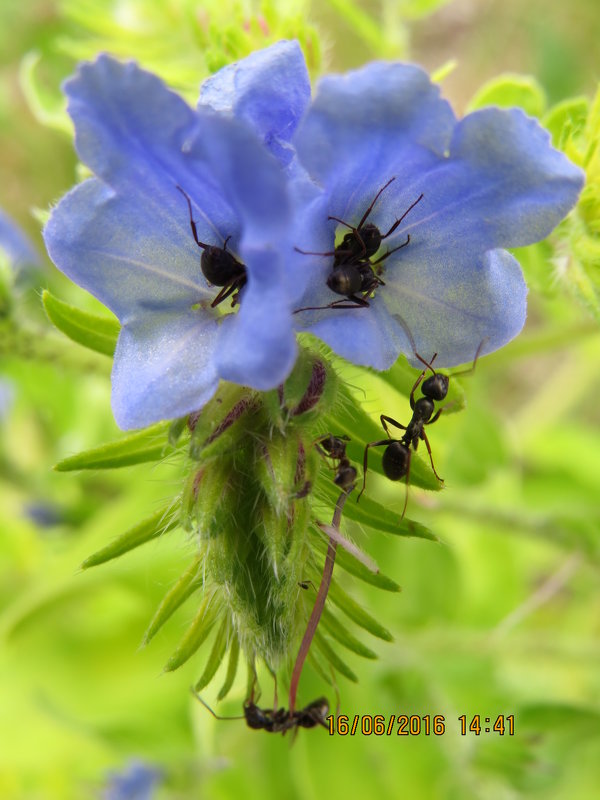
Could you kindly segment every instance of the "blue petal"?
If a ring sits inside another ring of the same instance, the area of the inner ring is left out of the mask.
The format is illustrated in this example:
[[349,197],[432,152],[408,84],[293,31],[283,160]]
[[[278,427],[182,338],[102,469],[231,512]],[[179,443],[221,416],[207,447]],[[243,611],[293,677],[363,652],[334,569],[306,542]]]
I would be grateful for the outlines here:
[[518,109],[506,110],[487,108],[467,116],[457,125],[452,140],[448,157],[414,184],[425,196],[419,215],[412,215],[402,230],[411,234],[414,246],[419,237],[427,251],[441,249],[468,247],[480,252],[491,248],[522,246],[539,241],[547,236],[575,204],[584,180],[584,173],[550,145],[550,135],[534,120]]
[[143,193],[132,197],[115,195],[114,191],[96,179],[90,179],[77,186],[65,196],[54,210],[44,230],[44,239],[51,258],[62,271],[106,305],[123,321],[144,308],[189,308],[194,302],[214,297],[214,290],[209,290],[200,268],[200,251],[193,240],[189,227],[185,202],[178,192],[176,198],[182,201],[178,220],[162,209],[148,208],[148,197]]
[[155,76],[141,69],[133,62],[123,64],[103,54],[93,63],[81,64],[75,77],[66,82],[65,91],[69,99],[68,108],[75,124],[77,151],[82,161],[122,197],[130,197],[133,203],[144,197],[145,211],[153,221],[170,217],[172,226],[188,227],[188,234],[191,238],[186,202],[176,188],[180,184],[196,201],[196,220],[199,238],[211,244],[220,245],[228,235],[236,235],[235,220],[230,209],[225,203],[208,164],[197,162],[192,172],[186,156],[190,136],[198,129],[199,115]]
[[400,352],[407,353],[416,367],[420,363],[412,355],[412,345],[406,331],[408,326],[418,353],[427,358],[438,352],[436,364],[440,366],[452,366],[472,360],[480,343],[486,338],[482,353],[492,352],[505,344],[518,334],[525,321],[527,291],[518,262],[506,251],[494,250],[477,259],[465,259],[463,264],[447,265],[451,273],[443,275],[443,264],[424,275],[415,269],[403,280],[380,287],[369,308],[302,312],[300,324],[324,340],[339,354],[351,361],[383,370],[391,367]]
[[260,138],[283,163],[287,164],[293,157],[293,151],[288,144],[310,100],[310,83],[304,57],[297,41],[281,41],[272,46],[251,54],[246,58],[223,68],[202,85],[198,107],[208,106],[218,112],[231,114],[251,125]]
[[218,377],[214,365],[214,357],[218,334],[218,323],[198,310],[186,312],[159,312],[129,321],[121,330],[116,350],[112,376],[112,407],[117,424],[124,429],[143,427],[160,420],[178,417],[200,408],[213,396],[218,384]]
[[334,189],[347,197],[357,190],[365,173],[387,173],[380,186],[395,173],[396,165],[406,160],[412,151],[417,158],[420,150],[443,156],[448,146],[455,123],[455,117],[448,103],[439,97],[439,88],[431,83],[427,75],[421,68],[411,65],[376,62],[342,76],[327,76],[319,83],[317,95],[294,139],[300,158],[309,173],[330,190]]
[[191,139],[188,154],[193,165],[195,157],[210,161],[226,198],[241,224],[243,236],[239,246],[239,255],[247,270],[247,283],[242,292],[239,312],[224,321],[217,352],[217,361],[220,375],[224,378],[260,389],[271,389],[285,379],[292,367],[296,352],[291,313],[291,288],[284,254],[290,249],[291,207],[284,173],[276,159],[259,145],[253,133],[240,123],[207,114],[201,129],[202,135]]
[[248,269],[248,285],[243,289],[241,306],[237,314],[228,316],[223,322],[216,355],[219,374],[225,379],[261,390],[271,389],[283,382],[292,369],[296,355],[296,346],[289,303],[281,288],[284,283],[285,260],[279,251],[260,248],[243,247],[246,265]]

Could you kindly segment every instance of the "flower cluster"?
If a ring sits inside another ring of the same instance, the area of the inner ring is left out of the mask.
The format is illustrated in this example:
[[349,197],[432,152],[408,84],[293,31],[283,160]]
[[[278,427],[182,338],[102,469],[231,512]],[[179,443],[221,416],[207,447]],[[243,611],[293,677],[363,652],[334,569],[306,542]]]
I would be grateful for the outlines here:
[[65,88],[75,128],[77,153],[95,176],[76,186],[55,208],[43,234],[54,264],[112,309],[122,324],[113,367],[113,411],[121,428],[141,427],[158,420],[180,417],[206,405],[222,379],[260,390],[275,388],[290,374],[296,357],[295,331],[310,330],[348,360],[386,370],[401,353],[437,354],[437,365],[450,366],[470,360],[485,338],[484,353],[499,348],[519,332],[526,316],[526,289],[518,263],[504,248],[532,243],[547,236],[574,204],[582,185],[582,173],[550,145],[549,135],[519,110],[484,109],[459,120],[420,67],[378,62],[346,75],[323,78],[312,101],[305,62],[296,42],[281,42],[220,71],[204,84],[195,110],[153,76],[132,63],[122,64],[105,55],[81,67]]
[[[282,42],[221,70],[204,84],[194,110],[154,76],[104,55],[82,67],[66,86],[78,154],[94,175],[67,194],[53,211],[43,235],[56,266],[112,309],[121,322],[112,375],[114,415],[121,428],[133,428],[172,418],[169,442],[189,451],[182,491],[172,502],[90,557],[83,567],[101,563],[180,525],[195,536],[195,560],[164,598],[146,634],[147,643],[178,606],[198,590],[202,596],[195,617],[165,669],[177,669],[215,630],[212,649],[196,690],[206,687],[229,649],[229,667],[219,697],[230,691],[242,650],[253,677],[258,656],[273,673],[287,664],[306,628],[292,677],[288,723],[267,713],[265,730],[287,730],[291,720],[316,724],[320,700],[294,713],[299,677],[308,654],[326,680],[331,666],[352,680],[356,677],[317,629],[327,594],[359,626],[385,640],[390,634],[331,581],[342,506],[358,475],[353,464],[380,438],[321,352],[296,345],[297,331],[311,331],[347,360],[384,370],[403,352],[414,362],[436,355],[436,367],[459,364],[502,346],[523,327],[527,291],[517,261],[504,249],[545,238],[575,203],[583,175],[557,150],[537,123],[517,110],[484,109],[458,121],[424,71],[412,65],[375,63],[347,75],[324,78],[312,100],[306,65],[297,42]],[[426,528],[365,499],[343,506],[347,517],[396,534],[434,538]],[[110,452],[115,466],[142,460],[156,429],[131,435]],[[352,573],[391,592],[399,589],[393,580],[373,574],[350,545],[345,564]],[[322,621],[337,640],[361,656],[374,657],[329,610]],[[423,487],[439,488],[438,479],[420,469],[417,456],[401,472]],[[317,501],[335,509],[332,526],[311,527]],[[403,452],[415,445],[433,408],[397,443]],[[324,573],[319,577],[324,531],[330,540]],[[318,598],[309,617],[312,595],[305,590],[320,579]],[[254,709],[255,685],[251,680],[245,710]]]

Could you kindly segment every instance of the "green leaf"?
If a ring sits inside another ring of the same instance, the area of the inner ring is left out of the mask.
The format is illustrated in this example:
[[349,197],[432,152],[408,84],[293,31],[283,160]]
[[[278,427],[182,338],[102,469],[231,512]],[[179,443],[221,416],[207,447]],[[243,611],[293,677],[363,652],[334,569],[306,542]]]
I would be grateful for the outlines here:
[[583,131],[589,112],[589,100],[584,95],[562,101],[551,108],[544,117],[542,121],[551,134],[553,145],[563,150],[566,143],[573,135],[577,135]]
[[131,528],[115,539],[105,547],[90,556],[82,563],[81,568],[85,569],[105,563],[126,553],[179,526],[180,522],[180,504],[171,504],[162,508],[154,514]]
[[207,638],[215,623],[219,612],[218,604],[214,600],[214,595],[210,595],[204,599],[198,612],[194,620],[179,644],[175,652],[165,666],[164,670],[167,672],[174,671],[184,664],[199,648]]
[[226,651],[229,627],[227,618],[224,618],[215,638],[212,649],[205,668],[203,674],[195,686],[195,691],[198,692],[205,688],[210,682],[214,676],[224,657]]
[[225,698],[232,686],[237,672],[240,648],[238,638],[234,635],[231,642],[228,666],[225,680],[218,694],[217,698],[219,701]]
[[388,641],[394,641],[391,633],[372,617],[355,601],[340,588],[335,581],[331,582],[328,598],[355,623],[376,637]]
[[[390,511],[364,494],[357,503],[357,494],[349,497],[344,507],[344,516],[363,525],[368,526],[378,531],[384,531],[395,535],[427,539],[433,541],[439,541],[434,533],[423,525],[405,517],[401,519],[398,513]],[[335,505],[340,489],[332,483],[323,481],[319,486],[319,490],[324,494],[328,505]],[[411,463],[411,478],[412,476],[412,461]]]
[[148,644],[158,631],[179,607],[199,588],[203,585],[203,577],[200,569],[200,560],[196,559],[190,567],[167,593],[161,602],[144,635],[143,642],[144,646]]
[[83,452],[63,459],[54,466],[55,471],[64,472],[85,469],[107,469],[118,468],[151,461],[161,460],[172,448],[167,439],[171,422],[161,422],[133,433],[121,439]]
[[48,318],[59,330],[71,339],[89,349],[111,356],[113,356],[120,328],[118,321],[114,318],[89,313],[63,302],[44,290],[42,300]]
[[317,630],[314,635],[314,643],[317,648],[337,671],[351,681],[357,683],[358,679],[354,672],[347,665],[337,654],[320,633]]
[[536,79],[532,76],[507,73],[494,78],[482,86],[472,99],[468,107],[468,112],[487,106],[498,106],[506,108],[518,106],[532,116],[541,117],[546,107],[546,96],[543,88]]
[[347,630],[333,614],[324,609],[321,620],[321,624],[330,634],[334,638],[345,647],[356,654],[369,659],[377,659],[376,653],[364,645],[355,637],[347,631]]
[[[385,591],[396,592],[400,592],[401,588],[396,582],[381,573],[373,573],[349,553],[339,546],[336,552],[336,564],[350,574],[360,579]],[[322,535],[315,535],[313,538],[315,545],[324,556],[327,551],[328,543],[327,539]]]

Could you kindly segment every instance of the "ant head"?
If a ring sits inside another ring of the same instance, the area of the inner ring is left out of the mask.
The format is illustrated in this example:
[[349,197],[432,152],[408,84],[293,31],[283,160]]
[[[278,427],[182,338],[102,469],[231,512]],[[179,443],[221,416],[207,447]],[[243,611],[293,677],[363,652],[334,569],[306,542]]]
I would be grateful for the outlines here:
[[358,269],[354,266],[350,265],[341,266],[333,270],[327,277],[327,284],[330,289],[336,293],[342,295],[349,296],[361,290],[362,282],[362,278]]
[[209,245],[204,245],[201,260],[201,269],[208,282],[216,286],[224,286],[244,274],[245,270],[243,266],[225,248]]
[[346,442],[349,441],[349,437],[345,436],[339,436],[330,435],[323,446],[333,458],[338,458],[340,459],[345,457],[346,446]]
[[438,373],[434,373],[434,375],[423,381],[421,388],[423,395],[431,400],[440,401],[446,398],[449,386],[449,376]]

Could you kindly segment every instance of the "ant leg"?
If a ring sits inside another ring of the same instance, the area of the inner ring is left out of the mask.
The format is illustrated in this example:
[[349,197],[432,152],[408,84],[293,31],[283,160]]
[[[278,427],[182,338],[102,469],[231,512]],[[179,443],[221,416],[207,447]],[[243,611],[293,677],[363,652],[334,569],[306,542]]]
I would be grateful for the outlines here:
[[386,238],[392,234],[400,224],[403,220],[410,212],[423,198],[424,194],[422,193],[409,207],[399,219],[398,218],[385,235],[381,236],[382,240]]
[[477,349],[472,366],[467,370],[457,372],[453,373],[450,377],[472,374],[475,370],[476,364],[479,357],[484,344],[488,341],[489,337],[485,337],[480,343]]
[[400,521],[402,521],[405,515],[407,507],[409,490],[409,481],[411,458],[411,452],[408,448],[408,458],[406,476],[406,481],[405,500],[401,517],[400,516]]
[[407,246],[410,242],[410,235],[407,234],[407,238],[405,242],[397,247],[393,248],[392,250],[388,250],[384,255],[375,261],[370,263],[372,267],[380,263],[386,259],[392,254],[401,249]]
[[427,370],[426,369],[421,372],[412,388],[410,395],[410,407],[414,412],[415,405],[414,394],[416,390],[424,378]]
[[423,423],[428,425],[432,424],[438,420],[440,416],[443,411],[447,406],[442,407],[444,408],[439,409],[435,415],[429,421],[425,423]]
[[[229,297],[233,293],[242,288],[245,283],[245,275],[241,278],[236,278],[231,282],[223,286],[211,304],[211,308],[214,308]],[[232,303],[232,306],[236,305],[237,301],[237,294]]]
[[294,314],[309,310],[343,309],[347,309],[366,308],[370,306],[367,300],[353,295],[351,295],[343,300],[335,301],[325,306],[317,307],[304,307],[294,310]]
[[[421,373],[414,385],[411,391],[410,397],[410,401],[411,409],[414,410],[415,404],[414,397],[414,393],[425,376],[427,369],[424,369]],[[414,354],[425,366],[431,370],[434,376],[436,375],[435,371],[432,366],[433,362],[437,356],[435,352],[430,362],[428,362],[419,355],[415,349]]]
[[380,422],[386,433],[390,436],[390,433],[386,425],[386,421],[398,428],[402,430],[406,430],[406,426],[404,426],[392,418],[388,416],[382,414],[380,417]]
[[197,692],[194,687],[190,687],[190,690],[193,695],[212,715],[215,719],[220,720],[237,720],[244,719],[244,715],[228,717],[221,716],[216,714],[212,708],[207,704]]
[[444,483],[444,479],[439,476],[435,468],[432,456],[431,448],[426,434],[424,430],[422,430],[419,438],[421,438],[425,442],[428,452],[430,459],[431,465],[435,476],[440,483]]
[[378,191],[373,200],[371,204],[368,208],[364,214],[357,227],[357,228],[361,228],[365,222],[372,210],[375,204],[383,192],[396,178],[395,175]]
[[357,226],[355,227],[343,220],[334,216],[328,216],[328,220],[336,221],[346,226],[356,233],[363,225],[370,214],[375,204],[383,192],[396,178],[394,176],[378,191],[369,207],[367,209]]
[[[394,439],[380,440],[382,441],[368,443],[365,448],[363,460],[363,485],[361,490],[357,498],[357,502],[359,501],[366,487],[366,477],[368,466],[368,451],[370,447],[386,445],[390,444],[398,440]],[[386,433],[388,432],[386,428]]]
[[345,221],[341,219],[334,216],[328,216],[327,220],[335,221],[347,227],[354,232],[356,232],[356,228]]
[[176,185],[176,188],[182,193],[186,200],[188,205],[190,226],[192,231],[193,237],[197,245],[202,248],[205,249],[210,246],[200,241],[198,235],[195,221],[193,219],[193,215],[190,197],[179,185]]

